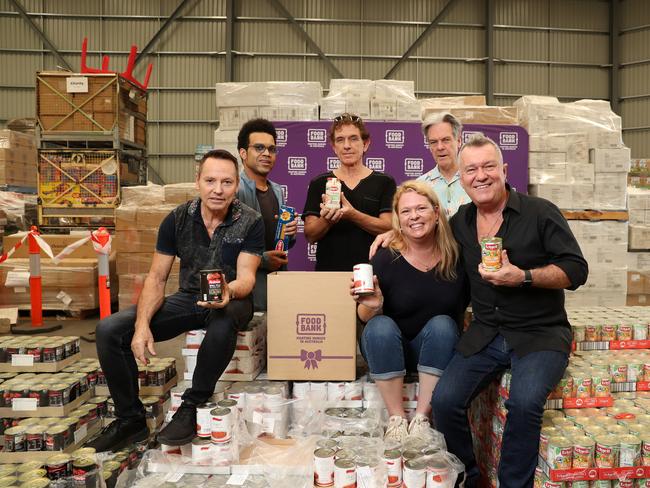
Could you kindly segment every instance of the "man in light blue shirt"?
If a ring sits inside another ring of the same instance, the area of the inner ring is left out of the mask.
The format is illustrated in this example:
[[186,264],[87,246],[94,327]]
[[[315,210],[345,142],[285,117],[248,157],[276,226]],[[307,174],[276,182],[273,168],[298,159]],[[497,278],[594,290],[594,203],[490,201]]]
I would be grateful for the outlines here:
[[419,177],[418,180],[427,182],[431,184],[448,218],[455,214],[460,206],[471,201],[461,185],[458,160],[458,151],[461,145],[462,123],[452,115],[448,113],[439,113],[427,117],[422,124],[422,129],[427,141],[436,165],[432,170]]

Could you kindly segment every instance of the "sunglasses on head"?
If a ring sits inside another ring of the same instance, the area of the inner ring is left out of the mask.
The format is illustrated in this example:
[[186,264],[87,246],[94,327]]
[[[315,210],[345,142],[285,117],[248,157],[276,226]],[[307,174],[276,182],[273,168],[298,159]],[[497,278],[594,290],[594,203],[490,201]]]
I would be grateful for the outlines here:
[[354,123],[359,122],[361,121],[361,117],[352,114],[346,113],[344,113],[334,118],[335,123],[336,122],[349,121]]

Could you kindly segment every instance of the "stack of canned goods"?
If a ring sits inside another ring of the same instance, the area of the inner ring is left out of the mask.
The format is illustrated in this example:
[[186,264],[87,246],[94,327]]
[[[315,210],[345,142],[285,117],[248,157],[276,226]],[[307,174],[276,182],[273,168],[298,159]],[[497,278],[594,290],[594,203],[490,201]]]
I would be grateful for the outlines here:
[[[225,399],[216,403],[210,402],[202,404],[197,407],[197,434],[191,443],[191,454],[192,462],[199,464],[228,465],[233,463],[237,454],[237,445],[235,441],[240,414],[235,400]],[[174,452],[176,448],[163,446],[163,450]]]
[[339,401],[344,400],[348,401],[359,400],[363,400],[363,383],[359,381],[353,382],[293,382],[292,393],[292,398],[297,399],[309,399],[317,401]]
[[403,486],[435,488],[453,486],[458,473],[462,471],[462,465],[439,446],[425,441],[412,443],[404,448],[387,449],[382,452],[379,447],[382,442],[364,437],[342,436],[334,438],[326,438],[318,441],[314,453],[314,485],[318,487],[333,486],[337,488],[356,486],[357,476],[361,474],[361,468],[370,468],[365,471],[371,475],[375,486],[399,487]]
[[631,382],[650,381],[650,351],[646,350],[612,350],[608,351],[584,351],[572,357],[570,367],[577,369],[589,368],[608,369],[612,383],[624,383]]
[[45,468],[45,464],[39,461],[29,461],[19,465],[5,464],[0,466],[0,486],[4,487],[17,486],[32,488],[46,488],[50,486],[50,480],[47,476],[47,471]]
[[91,381],[88,374],[83,372],[69,373],[62,372],[60,373],[22,373],[6,379],[7,373],[4,380],[0,385],[0,407],[11,407],[13,398],[36,398],[38,407],[55,406],[62,406],[73,401],[92,387]]
[[610,308],[605,307],[582,308],[568,310],[569,321],[572,325],[573,336],[575,342],[623,341],[637,340],[645,340],[649,337],[648,330],[650,323],[650,314],[641,307]]
[[255,437],[263,435],[278,438],[286,438],[290,423],[290,401],[288,397],[289,386],[287,382],[256,381],[247,383],[243,382],[234,383],[226,393],[226,398],[236,402],[236,407],[243,416],[248,432]]
[[[177,376],[176,363],[175,358],[168,357],[164,358],[151,357],[148,367],[138,362],[139,377],[138,375],[139,386],[152,386],[161,387]],[[62,371],[66,372],[70,371],[85,372],[91,376],[93,380],[93,385],[107,386],[106,378],[100,367],[99,362],[95,359],[89,358],[80,360],[74,365],[69,366]]]
[[3,452],[50,451],[60,451],[75,443],[75,432],[84,425],[92,424],[98,420],[96,405],[87,405],[70,413],[69,417],[35,418],[28,418],[16,421],[4,428],[3,437]]
[[49,363],[61,361],[80,352],[80,338],[76,336],[69,336],[65,337],[61,336],[0,336],[0,363],[11,363],[13,355],[32,355],[34,363]]
[[[164,396],[146,396],[140,398],[145,410],[145,414],[146,418],[155,419],[164,414],[164,405],[166,400],[169,396],[169,392]],[[106,410],[105,417],[110,419],[115,418],[115,407],[113,399],[110,397],[96,397],[99,398],[104,398],[106,401]]]

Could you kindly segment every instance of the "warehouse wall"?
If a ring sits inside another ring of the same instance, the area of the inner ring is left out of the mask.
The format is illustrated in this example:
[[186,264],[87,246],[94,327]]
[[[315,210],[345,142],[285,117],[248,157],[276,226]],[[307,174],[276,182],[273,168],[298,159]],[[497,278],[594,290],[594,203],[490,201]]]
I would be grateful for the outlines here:
[[[609,97],[609,0],[454,0],[439,24],[395,71],[393,78],[415,80],[417,94],[421,97],[485,93],[488,73],[486,34],[487,4],[493,5],[493,78],[494,104],[509,104],[523,94],[550,94],[566,99]],[[151,165],[165,182],[186,181],[193,177],[192,154],[197,143],[210,143],[217,124],[213,85],[219,81],[301,80],[320,81],[326,90],[335,72],[309,48],[304,39],[275,6],[276,0],[234,0],[233,63],[232,73],[226,73],[226,30],[227,0],[188,0],[180,19],[173,23],[154,46],[150,57],[140,64],[135,76],[142,78],[147,61],[154,64],[149,103],[149,148]],[[449,0],[279,0],[345,78],[383,78]],[[180,0],[83,0],[18,0],[74,69],[78,69],[81,40],[88,35],[92,64],[98,67],[102,53],[111,55],[111,68],[123,69],[131,43],[143,48],[179,4]],[[56,67],[56,59],[17,13],[10,0],[0,0],[0,124],[13,117],[34,116],[34,72]],[[636,153],[649,152],[636,132],[630,132],[628,139]],[[624,0],[621,8],[643,10],[644,0]],[[632,52],[643,39],[630,37]],[[644,23],[637,14],[629,14],[630,21]]]
[[620,114],[623,118],[624,141],[632,150],[632,157],[637,158],[650,158],[650,3],[646,0],[626,0],[622,5],[620,29],[621,61],[620,75],[621,98]]

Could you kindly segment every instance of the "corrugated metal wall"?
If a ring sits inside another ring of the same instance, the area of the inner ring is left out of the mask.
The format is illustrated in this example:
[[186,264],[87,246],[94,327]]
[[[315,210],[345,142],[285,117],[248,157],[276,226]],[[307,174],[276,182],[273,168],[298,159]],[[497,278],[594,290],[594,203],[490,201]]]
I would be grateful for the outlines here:
[[632,157],[637,158],[650,158],[650,3],[646,0],[626,0],[622,4],[620,24],[621,65],[620,72],[620,81],[621,103],[620,108],[624,129],[624,141],[632,150]]
[[[493,5],[494,102],[507,105],[523,94],[553,94],[566,100],[589,97],[606,99],[609,95],[609,0],[601,0],[455,0],[440,22],[393,74],[394,78],[415,80],[418,97],[485,93],[487,78],[486,18],[488,1]],[[192,154],[197,143],[210,143],[216,124],[213,83],[226,80],[226,18],[227,0],[188,0],[181,19],[172,24],[151,50],[153,54],[138,67],[137,76],[142,78],[146,62],[154,62],[149,104],[149,147],[151,165],[165,182],[189,180],[193,175]],[[449,0],[279,0],[346,78],[382,79]],[[98,66],[101,54],[111,55],[111,68],[122,69],[132,42],[143,48],[179,4],[180,0],[19,0],[74,69],[78,67],[82,37],[88,36],[92,63]],[[276,0],[234,0],[233,81],[290,80],[320,81],[326,90],[333,73],[275,7]],[[45,50],[39,38],[17,14],[9,0],[0,1],[0,124],[13,117],[34,116],[34,72],[56,67],[56,58]],[[624,0],[621,4],[621,46],[623,63],[649,58],[650,30],[628,28],[650,24],[647,0]],[[649,94],[650,63],[622,67],[620,75],[622,96]],[[622,106],[625,127],[648,126],[649,98],[624,99]],[[626,140],[636,155],[649,154],[647,131],[626,131]]]

